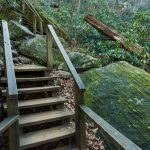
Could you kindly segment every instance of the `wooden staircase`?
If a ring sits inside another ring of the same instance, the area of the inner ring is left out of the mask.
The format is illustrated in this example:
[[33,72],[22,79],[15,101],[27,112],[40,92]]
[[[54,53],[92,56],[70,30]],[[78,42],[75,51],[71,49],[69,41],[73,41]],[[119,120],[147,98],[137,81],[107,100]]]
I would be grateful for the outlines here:
[[[25,65],[20,66],[15,66],[15,71],[19,97],[18,104],[19,111],[20,117],[19,116],[20,139],[20,149],[25,149],[30,148],[49,143],[52,145],[50,149],[54,149],[59,147],[60,144],[60,149],[70,149],[68,150],[75,149],[71,146],[74,141],[75,130],[70,124],[70,119],[74,118],[74,113],[70,110],[64,107],[64,104],[67,100],[63,97],[59,95],[59,91],[62,87],[55,85],[54,78],[49,75],[51,70],[47,67],[31,65]],[[4,77],[1,78],[1,83],[3,86],[2,94],[4,98],[7,96],[7,92],[5,88],[7,84],[7,79]],[[4,109],[7,110],[6,100],[4,104]]]
[[[33,65],[17,66],[14,67],[10,40],[9,34],[8,25],[6,21],[2,21],[1,26],[3,38],[4,66],[4,70],[0,81],[3,88],[2,90],[3,102],[1,102],[3,105],[3,109],[6,115],[1,119],[3,119],[0,123],[0,134],[2,134],[7,130],[9,130],[9,150],[19,150],[23,149],[36,150],[77,150],[77,148],[80,150],[87,150],[86,135],[86,123],[87,119],[91,120],[99,129],[100,133],[104,136],[107,141],[107,137],[115,147],[120,150],[140,150],[142,149],[114,128],[102,118],[99,116],[92,110],[84,104],[84,98],[85,87],[82,81],[76,71],[57,35],[53,27],[50,25],[47,26],[47,67]],[[55,78],[49,76],[54,64],[53,59],[52,45],[53,41],[54,41],[66,64],[71,74],[74,81],[74,88],[75,114],[75,118],[73,112],[64,107],[64,104],[67,100],[59,95],[59,91],[61,87],[55,84]],[[70,121],[73,117],[75,121],[75,129],[71,125]]]

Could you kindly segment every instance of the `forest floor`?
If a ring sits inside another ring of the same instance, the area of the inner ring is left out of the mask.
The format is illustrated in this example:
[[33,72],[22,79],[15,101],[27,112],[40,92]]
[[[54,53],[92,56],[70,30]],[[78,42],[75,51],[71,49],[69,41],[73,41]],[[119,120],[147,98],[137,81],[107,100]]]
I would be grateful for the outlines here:
[[[55,70],[54,70],[52,74],[52,76],[57,78],[57,82],[58,82],[57,84],[61,86],[62,90],[61,88],[60,94],[68,100],[68,101],[65,105],[65,106],[73,111],[75,111],[74,92],[73,94],[73,79],[71,77],[66,79],[62,78],[60,74],[59,75],[59,71]],[[99,137],[96,136],[98,131],[98,128],[95,127],[93,122],[91,122],[88,120],[87,119],[86,126],[86,134],[87,140],[86,138],[88,148],[91,150],[105,150],[105,144],[104,140]],[[74,125],[74,122],[73,123]]]

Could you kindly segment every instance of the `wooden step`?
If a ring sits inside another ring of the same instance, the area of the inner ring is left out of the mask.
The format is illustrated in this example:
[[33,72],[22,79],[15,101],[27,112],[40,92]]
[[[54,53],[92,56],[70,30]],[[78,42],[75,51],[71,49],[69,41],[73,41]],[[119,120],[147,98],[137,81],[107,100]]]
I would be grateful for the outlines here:
[[32,65],[19,65],[14,67],[16,73],[17,72],[36,72],[49,71],[52,69],[47,67],[42,66]]
[[[18,89],[18,93],[21,94],[34,93],[38,93],[52,91],[56,91],[60,90],[61,87],[59,86],[47,86],[43,87],[38,87],[28,88],[24,88]],[[6,90],[2,90],[2,95],[5,96],[6,96],[7,93]]]
[[74,147],[76,146],[69,145],[67,146],[65,146],[54,149],[55,150],[78,150],[78,149]]
[[53,128],[41,130],[40,131],[36,131],[22,135],[21,137],[20,135],[20,149],[24,149],[34,147],[42,144],[46,144],[47,143],[56,141],[67,138],[74,136],[75,130],[71,127],[67,125],[62,125],[64,126],[58,126]]
[[50,122],[61,120],[68,118],[69,118],[73,117],[74,113],[70,110],[65,108],[63,109],[53,111],[49,111],[43,112],[32,114],[24,115],[19,118],[19,123],[20,127],[25,127],[33,125],[45,123]]
[[[66,100],[64,97],[58,96],[59,97],[55,97],[43,98],[39,99],[25,100],[19,101],[18,104],[19,109],[32,108],[44,106],[48,106],[56,104],[62,104],[66,102],[67,102],[67,98]],[[5,111],[7,109],[7,105],[5,102],[4,107]]]
[[[16,78],[17,82],[33,82],[46,81],[54,80],[56,78],[52,77],[36,77],[32,78]],[[1,79],[1,83],[7,83],[7,78],[3,77]]]

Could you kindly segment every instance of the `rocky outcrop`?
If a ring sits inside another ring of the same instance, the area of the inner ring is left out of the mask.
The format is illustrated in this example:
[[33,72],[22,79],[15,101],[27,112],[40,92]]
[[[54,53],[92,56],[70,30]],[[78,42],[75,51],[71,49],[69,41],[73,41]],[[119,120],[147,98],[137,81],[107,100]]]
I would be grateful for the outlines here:
[[98,114],[102,117],[114,127],[134,142],[138,145],[144,150],[149,150],[148,145],[150,142],[149,130],[150,130],[149,122],[150,114],[149,108],[150,98],[150,74],[146,73],[145,71],[131,65],[126,62],[117,62],[119,63],[114,63],[102,68],[96,69],[91,70],[86,72],[81,75],[83,81],[86,86],[86,91],[85,96],[86,104]]
[[[68,52],[68,55],[75,68],[80,72],[88,70],[92,68],[96,68],[100,67],[100,62],[95,58],[89,55],[84,54],[79,52]],[[67,70],[67,65],[66,67],[65,63],[63,63],[59,65],[58,69],[63,70]]]
[[23,41],[22,42],[19,48],[18,49],[19,53],[22,55],[32,59],[33,60],[37,62],[42,65],[45,65],[47,61],[47,54],[46,39],[42,36],[37,36],[33,38],[27,39]]
[[[27,39],[21,42],[21,45],[18,50],[20,54],[32,59],[42,65],[45,65],[47,62],[47,51],[46,38],[43,36],[39,36],[39,35],[33,38]],[[96,68],[100,66],[99,63],[99,61],[97,59],[85,54],[77,52],[68,52],[68,56],[69,56],[73,64],[77,70],[81,71],[85,70],[84,71],[92,68]],[[63,59],[61,56],[60,52],[57,50],[53,50],[53,53],[55,62],[54,64],[59,67],[60,70],[68,70],[64,62],[63,64]]]
[[9,27],[10,37],[12,40],[17,39],[23,37],[27,35],[34,36],[34,35],[29,29],[22,25],[17,22],[13,21],[11,21],[8,23]]

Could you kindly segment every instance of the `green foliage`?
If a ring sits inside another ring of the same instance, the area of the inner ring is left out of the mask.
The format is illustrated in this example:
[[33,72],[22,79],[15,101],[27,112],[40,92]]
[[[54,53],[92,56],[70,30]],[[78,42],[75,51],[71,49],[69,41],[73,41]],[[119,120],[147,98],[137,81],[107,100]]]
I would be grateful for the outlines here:
[[[119,5],[111,9],[108,4],[107,1],[103,0],[83,1],[79,11],[74,11],[71,1],[61,0],[55,4],[59,5],[59,8],[53,8],[48,5],[45,1],[40,0],[35,2],[40,6],[42,10],[43,10],[65,28],[65,29],[70,35],[72,37],[75,44],[72,46],[87,48],[87,51],[92,52],[95,56],[100,55],[106,55],[112,58],[112,61],[124,60],[129,62],[135,65],[143,68],[147,68],[149,61],[149,52],[150,46],[149,38],[150,32],[149,34],[150,22],[149,24],[150,16],[150,12],[139,10],[134,13],[126,15],[127,14],[121,13],[121,6]],[[136,43],[143,47],[143,53],[139,55],[134,53],[128,52],[121,48],[119,44],[109,39],[103,35],[97,32],[94,28],[89,25],[84,21],[83,17],[89,13],[91,14],[98,20],[99,20],[110,27],[116,30],[120,33],[127,38],[126,44],[131,45]]]

